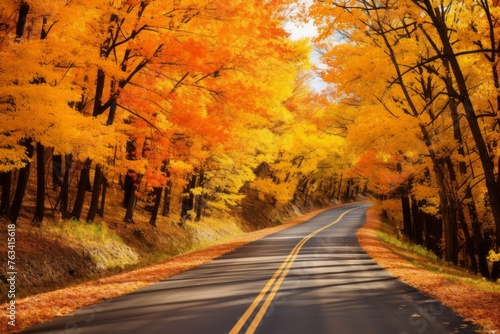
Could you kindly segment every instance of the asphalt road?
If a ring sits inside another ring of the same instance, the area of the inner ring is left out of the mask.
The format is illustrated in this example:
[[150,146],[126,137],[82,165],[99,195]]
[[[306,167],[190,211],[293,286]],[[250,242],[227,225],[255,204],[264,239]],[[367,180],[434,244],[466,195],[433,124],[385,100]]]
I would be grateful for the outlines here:
[[65,333],[70,334],[104,333],[109,334],[198,333],[327,334],[333,333],[346,334],[474,333],[472,326],[438,302],[394,278],[377,265],[358,245],[355,233],[364,222],[367,204],[357,204],[330,210],[318,215],[307,222],[256,241],[210,263],[112,300],[87,308],[27,330],[22,333]]

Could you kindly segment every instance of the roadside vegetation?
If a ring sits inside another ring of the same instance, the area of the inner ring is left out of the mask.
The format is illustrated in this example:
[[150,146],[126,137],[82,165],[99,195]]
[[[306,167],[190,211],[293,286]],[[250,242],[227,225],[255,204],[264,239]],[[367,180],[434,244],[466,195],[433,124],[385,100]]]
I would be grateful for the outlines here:
[[436,257],[436,255],[415,244],[397,238],[389,224],[382,222],[379,209],[370,209],[367,214],[367,223],[359,230],[357,235],[361,245],[370,256],[393,275],[425,293],[435,298],[454,310],[458,314],[483,328],[485,333],[498,333],[500,329],[500,310],[499,306],[500,294],[500,283],[487,280],[485,278]]

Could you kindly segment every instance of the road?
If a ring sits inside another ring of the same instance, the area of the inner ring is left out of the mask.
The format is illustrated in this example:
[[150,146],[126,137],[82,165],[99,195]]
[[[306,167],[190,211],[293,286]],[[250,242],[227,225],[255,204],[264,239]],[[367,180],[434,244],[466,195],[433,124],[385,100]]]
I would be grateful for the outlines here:
[[213,333],[310,334],[347,334],[474,333],[472,326],[435,300],[394,278],[375,263],[359,246],[354,232],[364,223],[367,204],[361,203],[325,211],[307,222],[258,240],[214,261],[131,293],[78,311],[71,315],[28,329],[24,333],[86,334],[91,333],[141,334],[170,333]]

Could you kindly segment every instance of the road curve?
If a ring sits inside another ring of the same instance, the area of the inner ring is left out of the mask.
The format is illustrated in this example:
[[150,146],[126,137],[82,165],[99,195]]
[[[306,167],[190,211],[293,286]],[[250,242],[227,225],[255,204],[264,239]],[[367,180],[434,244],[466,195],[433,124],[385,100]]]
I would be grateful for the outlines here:
[[364,223],[367,204],[361,203],[328,210],[299,225],[258,240],[214,261],[131,293],[78,311],[70,315],[27,329],[22,333],[69,334],[112,333],[121,334],[192,333],[210,333],[315,334],[352,334],[475,333],[475,328],[437,301],[394,278],[375,263],[360,247],[355,236],[357,229]]

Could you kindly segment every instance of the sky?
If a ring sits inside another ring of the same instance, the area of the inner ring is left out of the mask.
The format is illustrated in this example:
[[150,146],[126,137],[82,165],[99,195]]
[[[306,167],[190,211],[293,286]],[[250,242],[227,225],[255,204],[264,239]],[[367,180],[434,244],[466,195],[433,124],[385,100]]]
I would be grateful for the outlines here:
[[[314,38],[317,34],[317,30],[312,22],[305,24],[301,24],[299,25],[293,22],[289,21],[285,23],[284,27],[290,34],[290,39],[297,40],[307,38]],[[326,84],[318,75],[312,82],[312,87],[315,91],[320,92],[325,88]],[[315,66],[322,67],[320,60],[321,55],[313,49],[313,50],[310,56],[311,61]]]
[[309,37],[313,37],[317,34],[317,30],[313,23],[311,22],[299,26],[292,22],[289,22],[285,24],[285,29],[290,32],[291,36],[290,37],[291,39],[296,40]]

